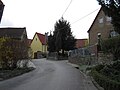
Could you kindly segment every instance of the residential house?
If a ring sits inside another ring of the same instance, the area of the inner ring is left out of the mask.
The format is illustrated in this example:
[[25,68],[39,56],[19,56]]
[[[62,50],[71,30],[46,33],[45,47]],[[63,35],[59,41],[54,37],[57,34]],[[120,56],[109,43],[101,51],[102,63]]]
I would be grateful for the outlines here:
[[88,39],[76,39],[76,48],[82,48],[88,45]]
[[5,6],[1,0],[0,1],[0,23],[2,18],[4,7]]
[[21,28],[7,27],[3,28],[0,28],[0,38],[3,37],[8,37],[13,39],[22,40],[27,40],[27,35],[26,28],[25,27]]
[[104,40],[110,37],[114,31],[113,26],[111,23],[111,17],[105,16],[104,12],[103,12],[102,8],[101,8],[95,18],[91,26],[88,31],[89,37],[89,46],[91,47],[91,51],[93,55],[97,55],[97,47],[99,40]]
[[27,46],[28,48],[27,44],[28,46],[27,39],[27,35],[26,28],[25,27],[21,28],[6,27],[4,28],[0,28],[0,38],[3,38],[1,39],[6,38],[10,38],[10,42],[9,42],[5,45],[7,46],[15,49],[13,50],[15,53],[15,54],[19,60],[20,59],[27,58],[28,54],[28,52],[27,54],[28,50]]
[[44,35],[40,33],[38,33],[36,32],[31,43],[31,48],[33,53],[32,58],[41,58],[43,53],[45,54],[47,51],[47,47],[46,42],[45,35]]

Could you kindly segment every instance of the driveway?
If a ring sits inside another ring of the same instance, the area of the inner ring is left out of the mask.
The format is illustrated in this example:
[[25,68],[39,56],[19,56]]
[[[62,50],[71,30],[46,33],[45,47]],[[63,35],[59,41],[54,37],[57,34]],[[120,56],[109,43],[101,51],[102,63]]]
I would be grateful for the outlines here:
[[36,69],[33,71],[22,75],[8,80],[2,81],[0,83],[0,90],[97,90],[92,83],[88,80],[86,78],[79,70],[73,67],[66,62],[68,61],[51,61],[44,59],[35,59],[37,60],[33,60],[33,63],[36,65]]

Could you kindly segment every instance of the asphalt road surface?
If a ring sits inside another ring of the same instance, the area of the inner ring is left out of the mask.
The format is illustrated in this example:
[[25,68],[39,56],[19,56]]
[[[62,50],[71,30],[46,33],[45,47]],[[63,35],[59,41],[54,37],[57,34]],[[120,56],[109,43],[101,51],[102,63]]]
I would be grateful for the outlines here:
[[36,66],[36,69],[33,71],[22,75],[8,80],[2,81],[0,83],[0,90],[97,90],[91,82],[89,82],[83,74],[77,69],[68,64],[67,61],[51,61],[44,59],[37,59],[33,61]]

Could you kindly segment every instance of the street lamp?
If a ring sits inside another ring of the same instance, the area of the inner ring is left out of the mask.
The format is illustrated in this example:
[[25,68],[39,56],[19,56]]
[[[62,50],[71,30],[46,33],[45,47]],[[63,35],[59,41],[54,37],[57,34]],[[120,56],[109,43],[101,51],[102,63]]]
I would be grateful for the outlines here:
[[101,51],[101,33],[98,33],[98,51]]

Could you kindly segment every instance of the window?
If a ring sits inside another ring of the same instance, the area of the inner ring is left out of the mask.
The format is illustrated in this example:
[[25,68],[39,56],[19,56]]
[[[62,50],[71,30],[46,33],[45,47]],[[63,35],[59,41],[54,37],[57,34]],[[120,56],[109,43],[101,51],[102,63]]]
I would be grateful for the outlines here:
[[104,17],[102,17],[98,19],[98,25],[101,29],[104,25]]
[[118,36],[119,34],[117,32],[113,31],[110,32],[110,37]]
[[102,24],[104,19],[102,18],[100,18],[99,21],[100,24]]
[[111,20],[111,17],[106,16],[106,20],[107,22],[111,22],[112,18]]

